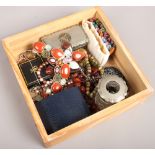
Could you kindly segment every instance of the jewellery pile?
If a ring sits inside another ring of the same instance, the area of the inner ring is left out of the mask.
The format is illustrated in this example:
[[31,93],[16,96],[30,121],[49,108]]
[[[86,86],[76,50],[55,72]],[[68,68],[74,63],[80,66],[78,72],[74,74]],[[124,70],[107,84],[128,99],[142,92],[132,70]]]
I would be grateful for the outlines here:
[[[50,53],[45,55],[47,55],[47,61],[40,65],[37,72],[38,77],[41,83],[43,83],[42,88],[46,90],[47,88],[49,91],[50,87],[51,89],[52,90],[47,92],[51,92],[47,94],[49,95],[51,93],[56,93],[60,92],[63,88],[64,87],[68,85],[68,81],[70,85],[71,82],[72,84],[72,80],[70,78],[71,70],[75,70],[80,69],[80,67],[77,62],[83,59],[86,55],[86,51],[83,49],[79,49],[76,51],[72,51],[71,45],[70,47],[69,47],[63,51],[62,49],[58,48],[50,48],[50,51],[47,50],[46,52],[48,52]],[[45,52],[44,50],[46,45],[44,43],[40,42],[36,42],[35,44],[34,42],[34,52],[42,56],[42,53]],[[54,74],[53,79],[51,79],[47,81],[41,77],[41,71],[45,66],[49,66],[46,69],[46,74],[52,74],[54,71]],[[50,46],[49,44],[48,46]]]
[[99,19],[92,18],[87,20],[83,20],[81,24],[73,26],[64,30],[53,33],[43,37],[38,41],[33,44],[32,49],[27,51],[20,54],[17,61],[32,98],[35,103],[39,102],[44,99],[59,92],[64,90],[73,87],[78,87],[83,95],[90,108],[93,113],[97,111],[107,107],[124,99],[128,95],[128,90],[127,81],[122,73],[116,68],[112,66],[108,67],[104,67],[106,66],[111,54],[115,52],[116,46],[114,42]]

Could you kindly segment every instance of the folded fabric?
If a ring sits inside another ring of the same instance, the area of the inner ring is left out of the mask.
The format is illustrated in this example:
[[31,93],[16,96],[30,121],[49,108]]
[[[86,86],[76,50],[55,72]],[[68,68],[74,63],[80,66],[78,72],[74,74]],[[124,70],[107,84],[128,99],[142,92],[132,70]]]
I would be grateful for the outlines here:
[[98,61],[101,67],[103,67],[107,62],[109,58],[110,54],[107,48],[105,43],[103,42],[101,37],[99,35],[92,22],[91,22],[84,20],[82,22],[82,26],[89,39],[88,46],[87,46],[90,52]]
[[37,108],[46,130],[48,134],[50,134],[67,126],[86,117],[90,115],[90,112],[88,106],[83,97],[78,87],[73,87],[71,88],[65,89],[65,90],[58,93],[45,99],[40,102],[36,103],[36,106]]

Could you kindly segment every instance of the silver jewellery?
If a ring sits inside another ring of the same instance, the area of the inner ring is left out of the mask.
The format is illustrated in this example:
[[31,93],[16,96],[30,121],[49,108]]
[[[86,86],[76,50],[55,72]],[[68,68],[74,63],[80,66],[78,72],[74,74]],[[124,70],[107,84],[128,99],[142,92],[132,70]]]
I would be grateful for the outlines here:
[[99,108],[102,109],[108,106],[121,101],[122,100],[127,96],[128,92],[128,88],[126,83],[124,79],[116,75],[111,75],[105,74],[99,82],[98,86],[98,90],[97,94],[95,98],[96,104],[99,105]]

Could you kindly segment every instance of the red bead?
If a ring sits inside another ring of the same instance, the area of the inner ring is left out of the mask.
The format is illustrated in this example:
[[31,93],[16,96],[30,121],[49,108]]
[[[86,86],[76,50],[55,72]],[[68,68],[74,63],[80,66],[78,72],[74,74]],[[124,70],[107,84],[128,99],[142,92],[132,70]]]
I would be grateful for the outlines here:
[[81,82],[80,78],[76,78],[78,77],[74,78],[73,77],[73,82],[76,83],[81,83]]
[[42,90],[41,95],[44,99],[45,98],[49,95],[45,93],[47,92],[43,91]]
[[81,80],[85,78],[84,77],[81,73],[79,76],[79,77]]
[[53,93],[57,93],[61,91],[62,89],[62,85],[61,87],[60,83],[56,82],[52,84],[51,88],[53,92]]
[[98,69],[93,67],[92,67],[91,71],[93,72],[91,73],[95,73],[94,74],[98,72]]
[[81,86],[80,89],[82,93],[85,93],[86,90],[84,86]]
[[67,88],[70,88],[74,86],[74,84],[72,83],[68,84],[67,83]]
[[64,54],[63,50],[58,48],[53,48],[51,51],[51,55],[56,59],[57,59],[61,58]]
[[107,41],[110,42],[111,40],[110,36],[108,39],[107,37]]
[[75,61],[80,61],[81,60],[86,56],[84,52],[78,50],[73,52],[72,56]]
[[81,85],[81,83],[75,83],[74,85],[78,87],[82,86]]
[[70,68],[68,64],[64,64],[61,68],[60,74],[61,72],[61,77],[67,79],[70,75]]
[[75,73],[71,76],[74,78],[78,76],[78,73]]
[[41,54],[45,46],[46,45],[42,42],[35,42],[33,45],[34,49],[36,49],[39,54]]
[[45,71],[47,75],[49,75],[53,74],[53,68],[50,66],[49,65],[46,69],[46,71]]

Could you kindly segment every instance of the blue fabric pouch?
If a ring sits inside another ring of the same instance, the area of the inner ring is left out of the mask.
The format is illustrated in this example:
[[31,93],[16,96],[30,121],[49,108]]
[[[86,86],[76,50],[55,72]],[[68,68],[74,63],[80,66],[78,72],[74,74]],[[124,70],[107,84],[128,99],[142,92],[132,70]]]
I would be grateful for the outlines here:
[[78,87],[74,87],[63,90],[59,93],[56,94],[45,99],[40,102],[36,103],[36,106],[44,125],[46,130],[48,134],[50,134],[67,126],[84,118],[90,115],[90,112],[87,104],[80,91]]

